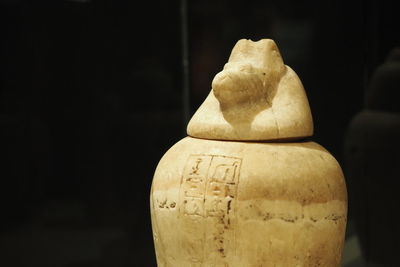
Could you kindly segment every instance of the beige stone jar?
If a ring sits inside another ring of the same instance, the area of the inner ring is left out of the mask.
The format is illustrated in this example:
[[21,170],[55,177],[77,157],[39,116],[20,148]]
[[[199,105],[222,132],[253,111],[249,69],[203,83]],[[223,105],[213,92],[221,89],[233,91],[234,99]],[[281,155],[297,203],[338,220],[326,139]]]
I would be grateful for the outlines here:
[[265,39],[257,42],[239,40],[223,70],[215,76],[210,94],[188,125],[188,136],[177,143],[164,155],[158,165],[154,176],[150,198],[153,231],[158,267],[247,267],[274,266],[279,267],[340,266],[345,233],[347,210],[347,192],[341,168],[335,159],[323,147],[313,142],[302,140],[313,133],[312,119],[306,95],[300,81],[294,71],[284,64],[275,43],[271,40]]

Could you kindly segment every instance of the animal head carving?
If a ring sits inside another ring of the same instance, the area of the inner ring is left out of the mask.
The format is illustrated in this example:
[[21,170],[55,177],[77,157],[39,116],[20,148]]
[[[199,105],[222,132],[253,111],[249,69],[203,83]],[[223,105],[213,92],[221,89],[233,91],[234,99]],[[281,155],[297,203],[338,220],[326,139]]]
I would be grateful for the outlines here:
[[232,51],[231,55],[228,62],[222,71],[215,76],[212,83],[213,92],[220,104],[223,111],[243,104],[247,105],[266,104],[271,97],[272,92],[277,85],[279,80],[285,71],[285,67],[276,44],[273,40],[265,39],[258,42],[254,42],[242,39],[238,42]]
[[214,77],[210,94],[194,115],[188,125],[188,134],[194,137],[224,140],[268,140],[293,139],[311,136],[313,132],[313,126],[311,113],[306,95],[300,80],[294,71],[284,63],[277,46],[273,40],[265,39],[255,42],[243,39],[238,41],[233,49],[229,59],[223,70]]

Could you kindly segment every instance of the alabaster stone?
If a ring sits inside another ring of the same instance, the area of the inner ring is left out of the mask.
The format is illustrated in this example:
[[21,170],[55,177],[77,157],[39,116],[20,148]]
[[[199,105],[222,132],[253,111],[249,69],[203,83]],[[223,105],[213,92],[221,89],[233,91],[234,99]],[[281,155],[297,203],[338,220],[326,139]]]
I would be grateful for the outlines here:
[[294,71],[284,64],[278,48],[273,40],[265,39],[255,42],[243,39],[238,41],[233,49],[228,62],[222,71],[215,76],[212,83],[212,89],[207,98],[194,115],[188,125],[187,131],[190,136],[218,140],[267,140],[288,139],[311,136],[313,132],[313,123],[308,101],[302,83]]
[[346,219],[346,192],[342,173],[337,161],[324,149],[314,142],[280,143],[253,143],[205,140],[187,137],[176,144],[167,152],[160,162],[155,173],[151,195],[151,204],[153,227],[158,266],[228,266],[232,267],[285,266],[340,266]]
[[[347,192],[342,170],[331,154],[318,144],[300,138],[312,134],[312,120],[306,96],[299,80],[289,68],[283,65],[275,44],[271,39],[255,42],[240,40],[234,49],[227,67],[213,80],[213,90],[190,122],[188,129],[189,136],[178,142],[166,152],[157,166],[153,180],[150,198],[153,234],[158,267],[251,267],[288,266],[307,267],[313,266],[336,267],[340,266],[347,216]],[[251,63],[251,69],[264,69],[267,80],[258,80],[253,77],[259,74],[258,70],[244,75],[241,70],[243,63]],[[276,92],[269,94],[274,86]],[[230,80],[232,76],[237,75],[234,81]],[[270,140],[281,139],[277,143]]]

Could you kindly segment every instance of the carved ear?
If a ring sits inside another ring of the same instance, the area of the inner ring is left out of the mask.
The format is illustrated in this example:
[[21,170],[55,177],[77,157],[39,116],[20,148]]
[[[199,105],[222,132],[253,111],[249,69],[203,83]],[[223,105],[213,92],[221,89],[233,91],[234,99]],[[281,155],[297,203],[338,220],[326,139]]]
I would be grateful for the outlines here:
[[250,40],[240,39],[236,44],[232,50],[231,54],[229,58],[228,63],[242,63],[246,62],[257,68],[266,69],[273,72],[277,73],[281,73],[284,71],[285,67],[284,63],[278,48],[276,44],[273,40],[269,39],[263,39],[257,42],[254,42]]

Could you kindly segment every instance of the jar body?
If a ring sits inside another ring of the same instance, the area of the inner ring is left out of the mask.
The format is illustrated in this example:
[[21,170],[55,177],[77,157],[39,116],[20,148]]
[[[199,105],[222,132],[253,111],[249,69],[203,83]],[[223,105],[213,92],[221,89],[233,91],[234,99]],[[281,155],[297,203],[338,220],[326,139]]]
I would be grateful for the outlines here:
[[214,266],[218,267],[301,266],[340,266],[347,217],[347,193],[342,171],[338,163],[325,149],[313,142],[283,143],[257,143],[208,140],[186,137],[173,146],[159,162],[153,180],[150,199],[153,231],[158,267]]

